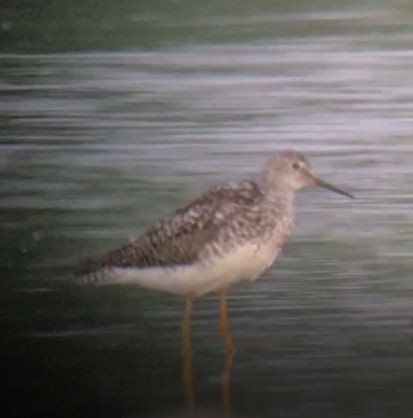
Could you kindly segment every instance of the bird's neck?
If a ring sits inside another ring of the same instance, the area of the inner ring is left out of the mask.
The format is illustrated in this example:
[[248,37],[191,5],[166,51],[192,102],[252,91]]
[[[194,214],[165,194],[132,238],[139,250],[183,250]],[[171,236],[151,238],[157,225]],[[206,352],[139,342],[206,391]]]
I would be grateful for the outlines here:
[[266,203],[279,209],[283,209],[286,213],[292,211],[293,207],[294,195],[293,191],[282,188],[270,187],[265,192],[265,198]]
[[255,178],[255,180],[263,194],[265,201],[270,205],[281,207],[287,211],[292,210],[293,203],[294,197],[294,192],[288,184],[281,182],[277,182],[261,174]]

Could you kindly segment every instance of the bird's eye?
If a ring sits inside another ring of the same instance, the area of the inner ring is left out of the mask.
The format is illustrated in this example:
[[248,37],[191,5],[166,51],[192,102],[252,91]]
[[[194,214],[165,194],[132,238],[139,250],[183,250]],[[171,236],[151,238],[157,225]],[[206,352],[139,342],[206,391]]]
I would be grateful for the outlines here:
[[300,167],[299,163],[295,162],[292,164],[292,167],[296,170],[298,170]]

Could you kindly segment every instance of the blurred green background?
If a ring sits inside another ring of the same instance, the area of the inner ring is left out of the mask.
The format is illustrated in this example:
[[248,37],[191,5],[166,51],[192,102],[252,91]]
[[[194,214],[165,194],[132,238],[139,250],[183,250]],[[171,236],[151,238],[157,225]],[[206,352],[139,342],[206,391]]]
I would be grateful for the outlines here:
[[[0,323],[2,331],[2,363],[8,402],[3,405],[5,417],[85,416],[116,417],[185,416],[185,397],[180,378],[179,323],[183,307],[182,299],[132,287],[78,288],[72,274],[83,257],[123,245],[151,222],[166,215],[213,183],[236,179],[256,170],[271,150],[293,148],[308,154],[317,174],[352,191],[358,197],[353,203],[320,189],[298,195],[295,233],[272,269],[261,280],[232,289],[229,301],[232,332],[236,348],[230,383],[233,417],[409,417],[413,406],[412,281],[413,88],[413,7],[410,1],[208,1],[2,1],[0,5]],[[198,404],[206,417],[223,415],[220,374],[225,359],[217,328],[217,298],[213,295],[196,301],[193,322],[194,372]]]

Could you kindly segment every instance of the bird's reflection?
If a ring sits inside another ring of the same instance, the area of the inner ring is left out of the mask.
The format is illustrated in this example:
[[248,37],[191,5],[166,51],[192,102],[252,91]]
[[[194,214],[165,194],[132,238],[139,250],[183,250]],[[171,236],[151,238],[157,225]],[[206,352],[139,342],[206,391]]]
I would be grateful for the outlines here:
[[[189,300],[186,305],[185,312],[182,322],[182,383],[184,388],[187,405],[188,406],[189,416],[194,417],[197,415],[197,408],[195,384],[193,377],[192,350],[191,336],[190,315],[192,302]],[[233,351],[227,351],[225,358],[224,365],[222,370],[220,382],[221,386],[222,406],[223,412],[225,417],[231,417],[231,404],[230,381],[233,362]]]

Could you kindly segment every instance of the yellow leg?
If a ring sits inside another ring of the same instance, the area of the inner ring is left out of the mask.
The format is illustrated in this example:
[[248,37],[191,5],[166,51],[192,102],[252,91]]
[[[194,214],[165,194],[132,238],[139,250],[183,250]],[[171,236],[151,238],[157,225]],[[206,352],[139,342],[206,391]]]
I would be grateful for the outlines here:
[[186,302],[185,309],[181,324],[182,349],[182,353],[184,354],[191,351],[191,323],[190,325],[192,309],[193,301],[193,294],[188,294],[186,298]]
[[219,313],[220,317],[219,322],[219,327],[220,333],[224,340],[226,351],[229,354],[233,352],[233,345],[229,330],[229,324],[227,314],[227,308],[226,295],[227,291],[225,287],[220,290],[220,300]]
[[192,360],[191,337],[191,326],[190,322],[192,309],[193,295],[189,294],[186,299],[186,305],[181,325],[182,339],[182,380],[186,397],[191,414],[193,415],[195,410],[195,392],[193,382]]

